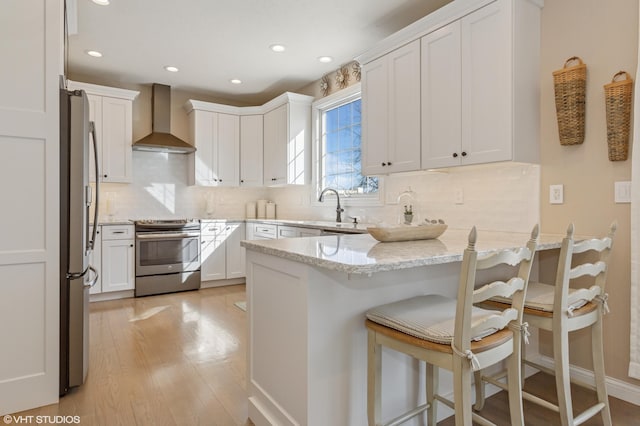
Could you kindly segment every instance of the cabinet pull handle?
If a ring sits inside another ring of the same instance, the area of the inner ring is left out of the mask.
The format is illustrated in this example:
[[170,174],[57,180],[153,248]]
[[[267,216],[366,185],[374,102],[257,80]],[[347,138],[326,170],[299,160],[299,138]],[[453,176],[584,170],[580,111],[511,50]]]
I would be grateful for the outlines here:
[[123,234],[126,232],[122,231],[114,231],[111,233],[116,234]]
[[457,153],[453,153],[453,157],[456,158],[458,157],[458,154]]
[[463,157],[467,156],[467,154],[464,150],[461,154]]

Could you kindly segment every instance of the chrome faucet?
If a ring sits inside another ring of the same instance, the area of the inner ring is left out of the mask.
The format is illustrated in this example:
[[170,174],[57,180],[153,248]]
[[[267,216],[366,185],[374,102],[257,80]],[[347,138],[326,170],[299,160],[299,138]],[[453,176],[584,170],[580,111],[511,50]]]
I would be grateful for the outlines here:
[[324,194],[329,191],[335,193],[337,199],[336,216],[336,222],[342,222],[341,215],[341,214],[345,210],[341,208],[339,195],[337,191],[335,189],[329,188],[325,188],[321,193],[318,200],[319,202],[323,202],[324,200]]

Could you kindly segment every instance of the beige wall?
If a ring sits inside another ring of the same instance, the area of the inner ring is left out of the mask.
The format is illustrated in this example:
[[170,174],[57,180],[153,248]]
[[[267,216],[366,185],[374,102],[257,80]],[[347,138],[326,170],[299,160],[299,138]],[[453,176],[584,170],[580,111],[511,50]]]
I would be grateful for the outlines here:
[[[603,235],[613,220],[617,220],[618,224],[607,288],[611,313],[605,317],[605,355],[607,375],[640,386],[640,381],[628,378],[627,371],[629,363],[630,281],[630,204],[614,204],[614,181],[631,181],[631,160],[612,162],[608,160],[603,85],[610,82],[613,75],[621,69],[635,76],[638,46],[638,0],[545,0],[542,17],[541,64],[541,224],[543,232],[564,233],[570,221],[575,223],[577,234]],[[560,146],[555,110],[552,71],[562,68],[566,59],[574,55],[580,57],[587,65],[586,134],[584,144],[574,146]],[[578,334],[572,341],[571,363],[589,368],[591,360],[588,350],[590,339],[588,334]],[[553,184],[564,184],[564,205],[549,205],[549,186]],[[550,355],[548,340],[543,339],[541,350]]]

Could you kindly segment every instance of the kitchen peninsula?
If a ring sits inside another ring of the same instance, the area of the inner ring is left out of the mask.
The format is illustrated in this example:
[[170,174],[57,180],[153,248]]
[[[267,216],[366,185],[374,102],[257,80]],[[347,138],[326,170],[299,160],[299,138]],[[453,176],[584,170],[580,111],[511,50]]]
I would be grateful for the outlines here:
[[[369,235],[338,235],[265,241],[243,241],[242,245],[247,249],[247,293],[249,328],[248,377],[249,418],[257,425],[328,425],[367,425],[366,410],[366,330],[364,326],[365,312],[371,307],[421,294],[436,293],[451,296],[456,294],[462,254],[467,244],[468,230],[449,229],[439,239],[405,242],[379,243]],[[383,419],[388,418],[424,399],[424,367],[398,353],[383,352]],[[529,234],[479,231],[477,249],[480,255],[495,250],[523,246],[529,238]],[[538,250],[557,249],[560,245],[562,235],[540,235]],[[442,373],[440,388],[444,390],[450,380]],[[439,407],[441,417],[447,411]]]

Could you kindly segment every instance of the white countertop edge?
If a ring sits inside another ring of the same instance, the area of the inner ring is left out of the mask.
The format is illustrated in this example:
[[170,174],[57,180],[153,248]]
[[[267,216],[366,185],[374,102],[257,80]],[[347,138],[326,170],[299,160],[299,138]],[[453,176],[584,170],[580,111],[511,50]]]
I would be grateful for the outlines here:
[[[340,244],[335,257],[318,255],[319,244],[331,244],[337,236],[326,236],[279,240],[245,240],[240,243],[246,249],[310,265],[350,274],[368,274],[456,262],[461,260],[467,241],[468,230],[455,230],[449,229],[440,239],[405,242],[379,243],[368,234],[341,235]],[[478,252],[481,256],[500,249],[521,247],[529,240],[529,234],[486,231],[480,231],[477,247]],[[564,235],[550,234],[541,234],[539,240],[538,251],[559,248]],[[439,241],[438,245],[431,250],[424,241]],[[379,248],[378,259],[371,256],[373,247]],[[412,246],[418,248],[414,252]],[[406,255],[409,250],[412,254]],[[428,252],[435,251],[434,255]]]

